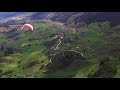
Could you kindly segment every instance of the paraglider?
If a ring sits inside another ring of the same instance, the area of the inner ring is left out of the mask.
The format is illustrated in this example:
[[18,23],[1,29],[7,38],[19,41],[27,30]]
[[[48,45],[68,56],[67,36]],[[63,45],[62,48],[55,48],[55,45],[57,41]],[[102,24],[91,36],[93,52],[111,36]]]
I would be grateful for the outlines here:
[[33,25],[29,24],[25,24],[21,26],[18,30],[22,30],[21,31],[25,28],[29,28],[31,31],[35,30],[35,27]]

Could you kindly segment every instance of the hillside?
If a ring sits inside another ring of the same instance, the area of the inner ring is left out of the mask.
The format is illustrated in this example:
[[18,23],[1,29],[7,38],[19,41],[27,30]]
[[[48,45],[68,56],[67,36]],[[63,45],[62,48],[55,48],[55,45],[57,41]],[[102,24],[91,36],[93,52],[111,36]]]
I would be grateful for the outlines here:
[[120,17],[120,12],[43,12],[39,13],[40,12],[36,13],[37,14],[33,15],[34,18],[34,15],[37,19],[37,17],[39,18],[40,16],[45,18],[48,19],[52,20],[53,21],[57,21],[62,22],[68,24],[73,23],[73,21],[76,25],[78,23],[85,22],[87,24],[89,24],[95,22],[99,22],[110,21],[112,25],[118,25],[120,24],[119,15]]
[[[16,23],[11,23],[13,24],[6,22],[5,25],[9,26],[7,27],[5,26],[0,28],[0,77],[3,78],[119,78],[120,76],[120,41],[120,25],[119,23],[115,24],[117,25],[111,26],[111,23],[112,25],[111,18],[106,17],[110,20],[105,19],[106,15],[102,22],[96,22],[99,20],[95,18],[90,22],[81,27],[71,27],[70,23],[80,21],[80,17],[82,18],[83,16],[88,14],[83,13],[79,13],[73,12],[72,13],[62,12],[56,13],[58,12],[48,12],[47,14],[43,13],[42,14],[43,19],[49,19],[53,22],[48,21],[44,22],[40,21],[36,22],[37,21],[30,21],[30,24],[34,25],[37,29],[34,31],[29,31],[29,29],[25,29],[22,31],[18,31],[17,29],[19,25],[23,24],[18,22]],[[39,14],[35,13],[35,15],[30,17],[32,19],[38,18]],[[84,16],[84,22],[87,22],[87,16],[86,19]],[[98,13],[101,17],[100,16],[101,19],[103,14]],[[61,20],[57,19],[62,16]],[[74,19],[70,19],[75,16],[76,16]],[[68,21],[71,20],[71,22]],[[8,30],[8,32],[5,31]],[[95,14],[97,13],[92,13]],[[107,14],[108,15],[111,13]],[[115,13],[113,16],[114,17]],[[117,19],[113,20],[114,21]],[[59,22],[64,22],[62,23]],[[63,23],[68,23],[66,24]]]

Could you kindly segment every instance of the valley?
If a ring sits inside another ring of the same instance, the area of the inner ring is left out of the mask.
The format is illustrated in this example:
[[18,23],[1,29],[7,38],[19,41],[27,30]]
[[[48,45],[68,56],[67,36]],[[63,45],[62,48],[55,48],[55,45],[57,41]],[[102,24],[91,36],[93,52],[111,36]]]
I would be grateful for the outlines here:
[[[71,13],[61,13],[63,12],[57,13],[50,13],[46,14],[42,13],[42,16],[39,16],[40,14],[35,13],[35,16],[32,12],[32,15],[28,14],[29,19],[24,19],[24,17],[20,20],[15,21],[15,22],[8,19],[8,21],[3,23],[1,23],[0,32],[0,77],[3,78],[118,78],[120,74],[119,70],[120,70],[120,34],[120,24],[118,24],[114,26],[112,26],[110,21],[109,20],[100,22],[95,21],[84,25],[83,20],[81,24],[75,23],[77,22],[75,18],[79,17],[85,13],[75,13],[77,12]],[[22,31],[17,30],[19,26],[25,23],[28,22],[37,28],[33,31],[31,31],[27,28]],[[43,18],[36,21],[35,17],[39,17]],[[58,14],[59,16],[60,14],[63,19],[59,18]],[[69,19],[65,19],[65,17],[67,18]],[[58,20],[58,18],[60,19],[62,20]],[[95,14],[97,13],[92,13]]]

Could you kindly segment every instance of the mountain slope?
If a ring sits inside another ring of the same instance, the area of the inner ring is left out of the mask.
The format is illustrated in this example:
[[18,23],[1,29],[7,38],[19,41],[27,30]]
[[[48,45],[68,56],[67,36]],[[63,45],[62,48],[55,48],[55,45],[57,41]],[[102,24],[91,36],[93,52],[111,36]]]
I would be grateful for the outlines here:
[[[114,78],[119,77],[120,73],[119,71],[120,59],[120,25],[112,26],[111,27],[111,22],[104,20],[106,21],[98,22],[94,21],[96,22],[91,23],[79,28],[72,28],[67,25],[64,25],[64,30],[60,23],[58,22],[48,22],[50,21],[43,22],[39,21],[39,22],[32,21],[29,23],[33,25],[37,28],[34,32],[27,30],[29,29],[25,29],[22,31],[17,31],[17,27],[15,24],[14,30],[12,29],[8,32],[0,33],[0,77],[5,78],[57,78],[57,77],[61,78],[65,77],[66,78]],[[64,13],[61,13],[52,12],[46,15],[45,14],[45,18],[53,18],[52,15],[57,14],[67,17],[69,19],[74,15],[77,19],[81,14],[81,16],[86,14],[85,13],[79,14],[77,13],[70,13],[66,16],[67,13],[62,14]],[[76,21],[77,20],[73,18],[72,22]],[[59,21],[57,18],[60,16],[56,16],[56,20]],[[68,22],[64,18],[64,22]],[[48,17],[49,14],[53,14]],[[10,27],[6,28],[8,29],[11,27],[8,25]]]
[[55,12],[51,13],[48,13],[48,16],[46,17],[51,16],[48,18],[54,21],[58,21],[63,22],[67,24],[74,22],[76,23],[81,22],[86,22],[84,23],[89,24],[95,22],[99,22],[110,21],[112,25],[116,25],[120,24],[119,15],[120,17],[120,12]]
[[5,17],[3,18],[11,17],[21,14],[25,14],[29,12],[0,12],[0,17]]

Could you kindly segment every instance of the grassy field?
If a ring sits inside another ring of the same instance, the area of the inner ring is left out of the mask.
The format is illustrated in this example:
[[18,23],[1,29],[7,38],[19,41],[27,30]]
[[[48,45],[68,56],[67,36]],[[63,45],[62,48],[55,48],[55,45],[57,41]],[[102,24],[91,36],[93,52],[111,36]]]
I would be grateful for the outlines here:
[[[16,31],[8,33],[0,33],[0,46],[4,45],[4,49],[0,51],[0,73],[2,78],[52,78],[50,77],[58,78],[56,77],[65,78],[86,78],[90,76],[92,77],[96,76],[101,78],[102,74],[99,75],[95,73],[102,73],[101,70],[103,70],[104,65],[100,64],[102,60],[106,57],[107,57],[112,61],[108,62],[106,60],[105,65],[107,65],[111,68],[116,70],[117,71],[113,74],[109,73],[106,70],[107,74],[111,74],[110,76],[115,77],[120,77],[120,70],[119,66],[120,52],[116,50],[119,49],[120,43],[119,44],[120,39],[118,30],[120,30],[120,26],[112,27],[111,27],[109,22],[104,22],[100,23],[96,22],[97,23],[92,23],[75,31],[70,30],[66,30],[65,33],[66,37],[63,38],[58,50],[59,51],[54,51],[54,47],[55,47],[57,43],[56,44],[55,42],[53,46],[45,46],[44,42],[49,41],[51,44],[53,37],[50,35],[57,33],[61,34],[63,32],[61,28],[57,25],[47,22],[48,23],[30,22],[36,27],[36,31],[30,31],[27,29],[22,30],[24,31]],[[60,51],[66,47],[68,47],[68,43],[71,50],[77,50],[82,53],[86,59],[83,61],[75,61],[70,64],[67,68],[50,73],[44,73],[48,69],[44,66],[49,62],[49,59],[50,53],[55,53]],[[13,52],[12,53],[8,55],[4,55],[4,54],[8,49],[6,48],[12,48]],[[78,50],[77,48],[76,44],[77,45],[81,47]],[[67,40],[72,39],[72,42]],[[13,48],[17,49],[17,51],[16,52]],[[92,49],[92,50],[86,48],[88,47]],[[45,53],[49,52],[49,55]],[[73,20],[71,18],[71,20],[69,22]],[[112,65],[113,67],[109,66]],[[94,52],[95,56],[93,54]],[[104,74],[103,77],[104,79]]]

